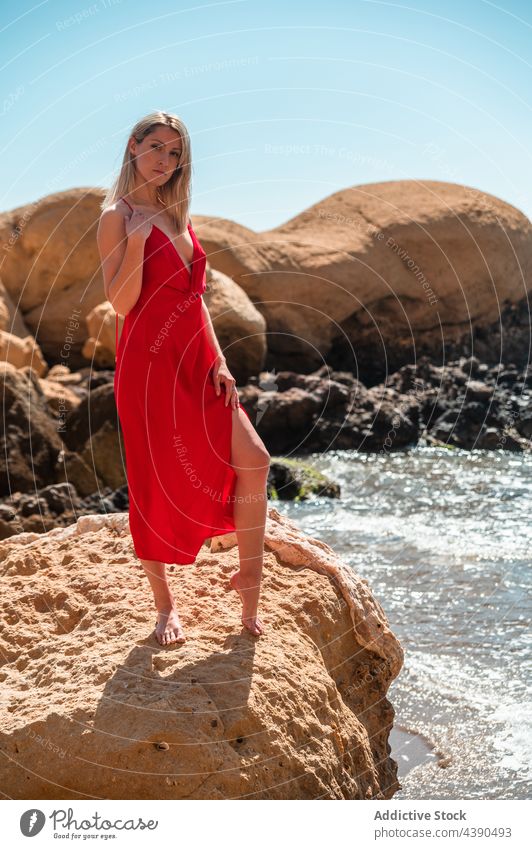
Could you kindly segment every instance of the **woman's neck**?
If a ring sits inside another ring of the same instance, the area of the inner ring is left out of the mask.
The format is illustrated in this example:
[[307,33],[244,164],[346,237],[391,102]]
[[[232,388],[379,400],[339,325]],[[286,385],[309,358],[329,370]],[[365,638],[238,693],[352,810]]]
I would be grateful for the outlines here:
[[148,196],[143,195],[142,190],[135,188],[129,193],[134,203],[155,209],[162,210],[160,209],[165,209],[165,206],[161,204],[160,200],[156,197]]

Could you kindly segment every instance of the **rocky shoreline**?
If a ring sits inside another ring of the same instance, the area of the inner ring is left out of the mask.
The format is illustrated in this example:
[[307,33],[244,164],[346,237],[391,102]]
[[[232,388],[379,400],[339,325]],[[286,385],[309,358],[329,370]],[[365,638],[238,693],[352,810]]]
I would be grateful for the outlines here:
[[[363,452],[389,452],[422,446],[529,452],[532,440],[530,285],[532,277],[532,224],[521,211],[493,196],[467,186],[436,181],[391,181],[347,188],[325,198],[273,230],[258,232],[224,219],[196,215],[193,225],[208,255],[205,299],[217,336],[239,388],[241,402],[273,458],[269,482],[269,499],[340,495],[336,482],[321,479],[304,459],[311,453],[345,449]],[[0,468],[0,538],[70,523],[86,513],[110,513],[128,510],[124,452],[114,397],[115,311],[105,297],[95,236],[104,191],[92,188],[60,192],[0,215],[0,241],[4,248],[0,300],[0,366],[4,414]]]
[[[240,400],[272,455],[269,483],[269,499],[306,498],[315,495],[339,497],[339,486],[317,474],[305,460],[309,453],[345,449],[367,452],[390,452],[421,445],[466,449],[530,451],[532,443],[532,372],[509,365],[488,366],[473,358],[463,358],[440,368],[424,357],[415,366],[406,364],[384,382],[368,388],[347,371],[332,371],[327,365],[310,374],[264,372],[239,389]],[[53,367],[45,378],[39,378],[30,367],[19,369],[4,363],[0,369],[6,413],[0,467],[0,539],[26,531],[44,531],[76,521],[80,514],[126,512],[128,505],[123,448],[113,389],[113,372],[84,370],[72,373],[62,366]],[[70,411],[64,417],[61,401],[69,403]]]
[[[208,255],[206,303],[245,409],[271,454],[263,608],[272,630],[245,662],[250,646],[231,633],[231,615],[238,621],[238,598],[228,607],[226,579],[238,562],[235,534],[206,540],[193,569],[179,570],[179,595],[192,644],[163,655],[147,636],[139,651],[139,631],[153,627],[152,611],[146,613],[146,584],[129,535],[125,453],[114,396],[115,314],[104,293],[95,235],[104,192],[93,188],[64,191],[0,215],[0,241],[4,251],[0,289],[0,374],[4,414],[0,460],[0,553],[10,596],[3,608],[6,637],[3,679],[12,696],[2,735],[3,750],[19,765],[5,779],[14,798],[57,798],[58,782],[71,788],[65,798],[90,795],[138,798],[390,798],[400,787],[389,740],[394,714],[385,694],[402,666],[403,652],[367,582],[341,561],[326,543],[309,537],[274,509],[275,500],[342,496],[338,483],[317,473],[308,456],[338,450],[390,453],[431,446],[457,450],[530,452],[532,436],[531,338],[529,292],[532,275],[532,224],[517,208],[471,187],[435,181],[387,181],[338,191],[276,228],[261,234],[230,221],[197,215],[193,225]],[[188,756],[196,759],[194,770],[185,770]],[[78,757],[90,767],[79,772]]]
[[448,363],[445,367],[435,366],[426,356],[413,365],[405,365],[378,385],[367,387],[350,373],[334,371],[325,366],[310,375],[282,372],[253,379],[239,393],[249,415],[260,417],[260,433],[271,451],[300,454],[335,449],[353,449],[361,451],[390,451],[417,444],[423,439],[426,444],[463,448],[469,450],[477,448],[522,451],[530,450],[532,433],[532,371],[512,365],[490,367],[471,357]]

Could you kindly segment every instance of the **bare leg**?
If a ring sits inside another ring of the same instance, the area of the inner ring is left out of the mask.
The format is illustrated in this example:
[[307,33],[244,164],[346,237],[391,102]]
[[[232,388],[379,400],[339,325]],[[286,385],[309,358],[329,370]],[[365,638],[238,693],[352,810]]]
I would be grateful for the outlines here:
[[264,532],[267,513],[267,480],[270,461],[270,456],[260,438],[244,413],[237,407],[233,412],[232,448],[231,463],[237,474],[237,479],[235,489],[234,518],[239,550],[240,569],[230,577],[230,583],[240,594],[243,606],[242,622],[255,636],[264,633],[264,626],[257,614],[263,563]]
[[142,565],[150,583],[154,598],[156,608],[158,612],[158,619],[155,630],[156,638],[161,645],[166,645],[176,642],[182,642],[186,640],[172,593],[168,584],[165,564],[159,561],[141,560]]

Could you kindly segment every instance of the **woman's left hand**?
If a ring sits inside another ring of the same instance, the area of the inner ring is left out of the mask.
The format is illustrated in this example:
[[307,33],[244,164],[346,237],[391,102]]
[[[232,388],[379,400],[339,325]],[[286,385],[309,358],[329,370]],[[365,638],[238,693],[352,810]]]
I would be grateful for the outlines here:
[[238,393],[236,387],[236,380],[231,374],[226,363],[225,358],[216,358],[213,370],[213,379],[217,395],[219,395],[221,390],[220,383],[225,384],[226,395],[225,402],[225,407],[230,402],[233,409],[236,409],[239,405]]

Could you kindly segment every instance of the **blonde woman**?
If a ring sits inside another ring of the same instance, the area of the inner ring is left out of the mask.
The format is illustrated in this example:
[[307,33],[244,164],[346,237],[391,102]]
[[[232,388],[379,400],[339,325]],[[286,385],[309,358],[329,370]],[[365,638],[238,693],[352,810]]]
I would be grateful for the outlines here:
[[117,347],[114,386],[124,445],[129,495],[129,523],[135,550],[149,579],[158,616],[154,633],[161,646],[187,640],[166,573],[166,563],[193,564],[203,540],[236,530],[239,550],[239,570],[230,577],[231,586],[241,595],[243,623],[254,636],[265,631],[257,612],[263,563],[263,546],[267,504],[266,487],[270,456],[238,400],[237,388],[215,334],[203,295],[206,290],[206,255],[194,231],[189,216],[191,177],[191,142],[186,127],[180,118],[167,112],[153,112],[136,123],[129,136],[120,173],[104,200],[97,234],[106,296],[117,314],[126,316]]

